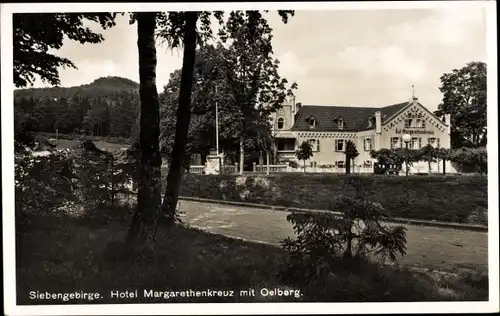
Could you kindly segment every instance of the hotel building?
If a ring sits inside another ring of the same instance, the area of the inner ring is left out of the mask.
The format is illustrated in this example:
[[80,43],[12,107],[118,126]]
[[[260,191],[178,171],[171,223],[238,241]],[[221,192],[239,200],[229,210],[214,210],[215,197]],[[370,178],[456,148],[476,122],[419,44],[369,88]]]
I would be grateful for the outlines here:
[[[410,134],[412,138],[409,144],[409,149],[418,149],[430,144],[436,147],[450,148],[450,115],[439,118],[420,103],[416,97],[409,101],[391,105],[375,107],[338,106],[324,105],[304,105],[295,102],[295,97],[290,97],[281,109],[271,115],[272,131],[275,138],[278,157],[280,161],[297,161],[295,151],[303,141],[309,142],[313,149],[313,156],[305,162],[308,170],[319,172],[323,171],[338,172],[345,172],[345,150],[346,142],[350,140],[354,142],[360,155],[354,159],[354,172],[373,172],[373,165],[376,160],[370,157],[370,151],[385,148],[397,148],[406,146],[401,139],[404,134]],[[428,162],[413,163],[410,169],[410,173],[423,172],[429,172]],[[442,167],[441,163],[432,163],[430,172],[439,172]],[[447,172],[455,172],[449,161],[446,166]]]

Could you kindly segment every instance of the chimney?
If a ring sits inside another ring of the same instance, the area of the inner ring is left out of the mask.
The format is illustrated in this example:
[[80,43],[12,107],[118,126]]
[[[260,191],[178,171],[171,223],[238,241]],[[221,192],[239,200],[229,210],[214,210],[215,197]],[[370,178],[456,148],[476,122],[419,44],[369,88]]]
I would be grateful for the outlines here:
[[376,111],[375,114],[376,133],[379,134],[381,133],[381,113],[380,111]]
[[448,127],[446,129],[448,134],[449,136],[451,132],[451,114],[445,114],[444,117],[444,121],[446,126]]
[[302,105],[301,102],[297,102],[299,103],[296,103],[296,105],[295,109],[294,114],[298,113],[300,110]]
[[418,105],[418,98],[414,96],[413,97],[412,99],[413,105]]
[[295,100],[295,96],[293,95],[289,95],[287,99],[287,103],[291,104],[289,122],[291,122],[292,126],[294,123],[294,115],[296,107]]

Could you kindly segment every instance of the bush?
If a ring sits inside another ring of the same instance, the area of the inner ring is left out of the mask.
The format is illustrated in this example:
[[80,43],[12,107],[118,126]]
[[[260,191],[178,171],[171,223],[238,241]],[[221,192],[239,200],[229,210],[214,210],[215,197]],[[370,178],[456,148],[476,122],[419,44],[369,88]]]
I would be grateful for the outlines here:
[[201,175],[189,174],[184,176],[181,184],[180,195],[184,196],[243,202],[247,202],[290,207],[318,209],[329,209],[332,198],[343,195],[356,196],[356,192],[351,185],[347,185],[351,178],[355,177],[365,182],[363,187],[369,200],[381,203],[391,216],[414,219],[466,223],[471,213],[478,207],[488,208],[488,184],[487,177],[478,175],[463,177],[436,175],[428,176],[393,177],[372,175],[354,176],[340,174],[312,173],[282,173],[265,176],[269,183],[269,190],[255,190],[251,185],[251,179],[263,176],[247,175],[243,176],[225,175]]
[[[388,259],[392,262],[396,261],[397,255],[405,256],[406,252],[406,228],[402,226],[391,226],[384,224],[390,217],[381,204],[367,200],[364,196],[359,195],[355,197],[341,196],[333,200],[329,212],[311,213],[293,212],[287,216],[287,220],[293,224],[293,228],[297,236],[295,239],[287,238],[282,242],[282,248],[289,253],[287,267],[284,273],[285,278],[296,282],[301,285],[316,285],[326,280],[335,267],[339,267],[339,261],[349,262],[351,264],[365,261],[370,255],[384,261]],[[361,193],[358,186],[357,191]]]
[[109,209],[109,205],[118,207],[118,205],[111,205],[118,193],[129,194],[128,186],[132,179],[134,167],[129,158],[119,159],[110,154],[100,150],[90,141],[84,141],[79,148],[69,151],[52,151],[48,156],[35,156],[29,151],[17,153],[15,160],[15,184],[16,216],[22,217],[32,213],[42,215],[57,210],[72,213],[76,202],[83,206],[84,214],[78,215],[90,215],[90,211]]
[[71,160],[65,152],[60,152],[47,156],[35,156],[31,153],[26,151],[15,156],[15,203],[16,215],[35,214],[42,214],[47,213],[69,201],[75,200],[74,190],[75,186],[75,172]]
[[487,173],[487,153],[486,148],[473,148],[475,149],[467,148],[462,148],[451,151],[449,158],[450,160],[458,165],[462,172],[477,172],[482,174]]

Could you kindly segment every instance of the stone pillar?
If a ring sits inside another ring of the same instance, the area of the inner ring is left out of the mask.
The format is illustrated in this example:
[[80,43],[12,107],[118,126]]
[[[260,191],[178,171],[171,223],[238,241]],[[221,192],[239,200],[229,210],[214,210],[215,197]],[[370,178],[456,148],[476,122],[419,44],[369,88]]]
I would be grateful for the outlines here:
[[205,174],[220,174],[221,170],[221,161],[222,159],[220,155],[208,155],[206,159],[205,170]]
[[256,164],[257,163],[253,162],[253,172],[256,172]]

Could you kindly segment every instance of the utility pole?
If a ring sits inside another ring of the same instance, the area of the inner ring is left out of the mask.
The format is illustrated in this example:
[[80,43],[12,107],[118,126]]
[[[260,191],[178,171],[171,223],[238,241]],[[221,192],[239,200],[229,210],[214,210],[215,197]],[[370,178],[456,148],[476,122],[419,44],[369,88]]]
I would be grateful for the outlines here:
[[217,157],[219,154],[219,132],[218,113],[218,94],[217,83],[216,81],[215,88],[215,102],[216,118],[215,117],[216,124],[216,151]]

